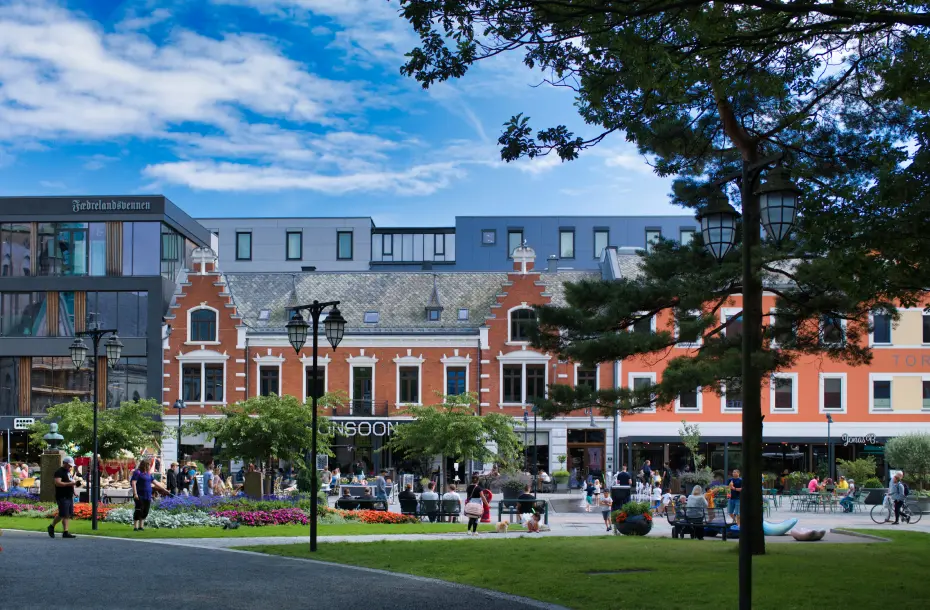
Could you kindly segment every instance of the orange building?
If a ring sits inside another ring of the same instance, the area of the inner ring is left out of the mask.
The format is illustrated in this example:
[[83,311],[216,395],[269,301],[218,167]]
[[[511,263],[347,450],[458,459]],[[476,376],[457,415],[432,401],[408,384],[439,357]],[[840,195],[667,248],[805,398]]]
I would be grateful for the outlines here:
[[[319,392],[343,390],[349,399],[346,405],[329,414],[337,425],[334,463],[344,467],[362,460],[369,470],[383,467],[405,469],[402,460],[381,449],[392,430],[410,419],[403,415],[404,405],[437,403],[439,394],[477,393],[480,413],[497,412],[515,416],[520,434],[527,434],[528,462],[536,455],[539,467],[550,472],[559,468],[558,456],[566,455],[568,469],[614,471],[621,460],[638,468],[647,457],[656,465],[669,460],[673,468],[685,462],[678,434],[681,419],[700,424],[710,465],[718,470],[740,464],[740,397],[700,389],[652,412],[614,418],[580,411],[551,421],[533,420],[530,404],[551,383],[590,384],[597,388],[628,387],[661,380],[663,360],[636,358],[588,369],[533,350],[526,341],[525,324],[533,318],[533,304],[564,303],[564,283],[589,278],[615,279],[637,271],[637,255],[608,248],[600,272],[535,269],[535,252],[526,247],[515,252],[512,272],[383,272],[223,273],[210,250],[195,251],[194,267],[175,295],[167,321],[172,327],[164,342],[164,400],[167,422],[176,422],[175,399],[185,400],[184,419],[213,415],[215,406],[273,392],[305,397],[313,391],[310,348],[296,355],[286,336],[287,306],[336,299],[347,322],[345,338],[335,351],[321,339]],[[916,428],[930,429],[930,324],[919,310],[905,311],[895,328],[879,319],[871,339],[876,355],[870,368],[854,368],[822,358],[801,359],[793,370],[779,373],[763,394],[765,467],[768,471],[811,469],[826,458],[827,414],[832,415],[837,458],[870,453],[880,458],[884,439]],[[675,324],[662,316],[629,331],[649,332]],[[182,453],[210,452],[201,439],[183,439]],[[164,446],[166,461],[176,456],[175,436],[169,432]],[[721,310],[721,321],[739,312],[738,298]],[[469,465],[449,463],[449,470],[463,478]],[[698,345],[684,342],[673,352],[684,353]],[[737,321],[726,332],[740,331]]]

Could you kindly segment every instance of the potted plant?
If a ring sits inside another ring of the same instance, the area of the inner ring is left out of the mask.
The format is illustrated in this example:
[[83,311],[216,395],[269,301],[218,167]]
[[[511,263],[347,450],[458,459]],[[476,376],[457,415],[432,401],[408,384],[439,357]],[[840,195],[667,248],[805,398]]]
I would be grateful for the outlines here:
[[611,522],[613,523],[614,533],[618,535],[631,535],[642,536],[646,535],[651,531],[653,523],[653,518],[651,512],[651,505],[647,502],[637,502],[633,501],[625,504],[618,510],[611,512]]
[[887,489],[877,477],[870,477],[864,481],[864,485],[860,487],[856,486],[862,491],[867,493],[864,503],[870,505],[882,504]]
[[515,499],[523,492],[525,488],[530,482],[529,477],[521,474],[504,474],[498,479],[498,484],[505,500]]
[[695,485],[700,485],[705,489],[713,482],[713,472],[708,468],[704,467],[695,472],[683,472],[680,478],[683,494],[689,495]]

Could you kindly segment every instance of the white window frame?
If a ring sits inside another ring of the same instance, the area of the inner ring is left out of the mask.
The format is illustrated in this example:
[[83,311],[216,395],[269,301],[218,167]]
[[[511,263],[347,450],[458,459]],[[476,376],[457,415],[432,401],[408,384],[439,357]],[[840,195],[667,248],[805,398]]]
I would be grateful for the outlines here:
[[[774,332],[774,329],[778,313],[776,308],[770,308],[769,313],[769,324],[770,332]],[[772,349],[778,349],[781,347],[775,339],[773,333],[772,339],[770,344]],[[793,332],[797,335],[797,328],[792,328]]]
[[507,313],[507,341],[505,344],[509,346],[524,346],[529,345],[529,341],[515,340],[512,337],[512,315],[514,311],[527,309],[535,312],[531,306],[529,306],[527,302],[521,302],[521,304],[509,309]]
[[[720,309],[720,325],[725,324],[728,320],[728,316],[732,316],[739,315],[743,313],[743,307],[724,307]],[[723,336],[726,337],[728,329],[723,329]],[[745,319],[743,319],[743,323],[745,324]]]
[[[894,413],[894,382],[893,378],[897,375],[892,374],[874,373],[869,373],[869,401],[868,403],[869,413]],[[890,389],[890,404],[888,409],[875,409],[874,404],[874,381],[887,381],[891,384]],[[914,413],[912,411],[902,413]]]
[[261,381],[260,370],[262,366],[269,367],[278,367],[279,390],[278,395],[284,396],[283,381],[283,363],[285,359],[282,355],[274,356],[269,348],[267,354],[261,355],[256,355],[253,359],[256,368],[254,396],[260,396],[260,391]]
[[[634,378],[649,378],[652,385],[656,385],[657,381],[657,372],[628,372],[628,388],[632,390],[634,387]],[[655,413],[657,405],[654,401],[651,408],[640,410],[636,413]]]
[[[309,397],[307,381],[307,371],[312,368],[313,362],[312,356],[301,356],[300,361],[302,364],[303,377],[302,375],[302,401],[306,402]],[[328,366],[331,361],[330,355],[325,355],[317,359],[318,368],[322,369],[323,380],[324,384],[324,394],[328,392]]]
[[[527,381],[526,370],[526,364],[544,364],[544,377],[545,395],[548,396],[549,367],[549,363],[551,356],[525,349],[505,354],[499,353],[497,358],[499,362],[499,406],[518,406],[523,407],[527,405],[526,397],[527,399],[526,384]],[[504,365],[521,365],[521,395],[522,401],[517,403],[509,402],[504,402],[504,398],[503,369]]]
[[843,339],[841,343],[827,343],[824,338],[824,324],[822,319],[818,319],[818,331],[820,344],[824,346],[841,346],[846,344],[847,338],[847,334],[846,330],[847,326],[847,320],[843,319],[838,320],[842,329]]
[[[598,391],[601,389],[600,376],[600,370],[601,364],[599,363],[595,368],[595,390]],[[578,370],[581,365],[578,363],[573,363],[573,387],[578,387]]]
[[[653,314],[650,319],[650,332],[654,335],[657,331],[657,315]],[[634,333],[634,325],[632,324],[627,327],[627,332]],[[642,311],[637,313],[634,315],[639,316],[643,315],[648,312]]]
[[703,413],[703,387],[696,387],[696,397],[697,409],[681,409],[680,395],[676,396],[675,401],[675,413]]
[[230,357],[226,354],[221,354],[212,350],[200,349],[176,356],[178,363],[178,398],[182,398],[183,392],[183,366],[200,364],[200,379],[201,389],[200,394],[201,398],[205,397],[205,364],[223,364],[223,401],[207,401],[203,400],[190,402],[187,404],[202,405],[223,405],[227,403],[228,391],[228,379],[227,362]]
[[[769,395],[770,413],[775,414],[779,413],[784,414],[797,414],[799,405],[799,392],[798,373],[788,372],[780,372],[771,374],[769,386],[770,390]],[[792,384],[792,409],[775,409],[776,379],[790,379]]]
[[[403,356],[398,355],[393,360],[395,364],[395,404],[399,406],[421,406],[423,403],[423,394],[422,390],[423,382],[423,375],[422,366],[425,360],[422,356],[412,356],[412,349],[407,349],[407,355]],[[418,372],[418,402],[402,402],[400,395],[400,371],[401,367],[417,368]]]
[[732,408],[727,408],[727,398],[726,383],[721,381],[721,394],[720,398],[721,402],[721,413],[742,413],[742,406],[738,409]]
[[[819,411],[821,414],[834,413],[838,413],[842,414],[847,412],[847,393],[848,389],[847,382],[847,373],[819,373]],[[840,379],[842,384],[841,395],[841,409],[825,409],[825,379]]]
[[[889,342],[876,342],[874,339],[874,333],[872,329],[868,333],[868,341],[870,347],[875,346],[882,347],[886,347],[893,346],[893,337],[894,325],[892,322],[891,333]],[[870,327],[874,327],[874,312],[870,312],[868,320]]]
[[[219,337],[220,331],[220,317],[219,310],[206,304],[206,302],[202,302],[200,305],[187,310],[187,337],[185,345],[220,345]],[[192,341],[192,328],[191,319],[192,313],[200,310],[208,310],[213,312],[216,318],[215,331],[216,329],[216,340],[212,341]]]
[[[703,343],[702,335],[699,334],[697,342],[678,342],[679,334],[679,324],[677,316],[674,316],[674,335],[676,342],[676,347],[681,348],[695,348],[700,347]],[[686,315],[700,317],[704,313],[698,310],[689,310]]]
[[440,360],[443,365],[443,394],[445,394],[448,388],[448,369],[451,367],[459,368],[464,367],[466,372],[465,379],[465,392],[470,392],[470,373],[472,360],[470,355],[462,356],[459,355],[459,350],[455,349],[451,357],[444,354]]
[[346,360],[349,365],[350,370],[349,383],[349,399],[350,411],[354,402],[354,370],[357,368],[371,368],[372,372],[372,403],[376,405],[376,390],[377,362],[380,360],[374,355],[366,356],[365,349],[361,349],[359,356],[349,356]]

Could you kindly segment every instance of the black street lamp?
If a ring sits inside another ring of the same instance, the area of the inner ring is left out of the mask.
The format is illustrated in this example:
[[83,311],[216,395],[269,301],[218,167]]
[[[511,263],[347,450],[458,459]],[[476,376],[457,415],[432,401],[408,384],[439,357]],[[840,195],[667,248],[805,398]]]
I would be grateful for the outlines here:
[[538,406],[534,404],[532,408],[534,424],[534,435],[533,456],[534,460],[533,477],[533,482],[534,498],[537,498],[538,486],[538,441],[537,426]]
[[110,335],[105,344],[105,352],[109,367],[114,367],[119,361],[123,345],[119,340],[116,329],[98,329],[94,323],[89,330],[76,332],[74,341],[69,348],[72,362],[77,370],[81,369],[87,357],[88,349],[82,338],[89,337],[93,346],[93,449],[91,482],[92,530],[98,530],[99,469],[98,450],[98,417],[97,413],[99,402],[98,395],[99,343],[104,336]]
[[826,414],[827,428],[827,449],[828,471],[828,477],[832,479],[834,478],[834,464],[832,447],[831,428],[833,421],[831,414]]
[[524,409],[523,415],[524,431],[524,469],[526,472],[530,472],[528,464],[528,455],[527,451],[528,439],[528,412]]
[[178,398],[172,407],[178,411],[177,456],[177,461],[180,466],[182,455],[181,451],[182,431],[182,421],[181,417],[183,409],[187,408],[186,403],[180,398]]
[[317,437],[318,429],[317,418],[318,342],[320,316],[328,307],[332,307],[324,321],[324,331],[328,340],[334,351],[343,339],[346,322],[338,308],[339,301],[323,302],[314,301],[310,304],[287,308],[294,314],[286,325],[289,342],[298,355],[306,342],[308,331],[311,327],[301,314],[301,311],[306,311],[312,319],[312,414],[311,478],[314,497],[311,502],[310,529],[310,552],[316,552],[317,548],[317,446]]
[[[784,157],[781,152],[753,163],[744,162],[741,171],[725,176],[709,185],[714,188],[707,205],[697,214],[706,248],[720,262],[737,242],[736,224],[740,214],[726,201],[720,186],[734,180],[739,180],[742,212],[742,363],[741,386],[743,395],[742,418],[743,462],[743,480],[758,481],[762,479],[762,422],[761,403],[762,373],[751,357],[762,349],[762,299],[763,289],[758,261],[753,261],[754,251],[761,243],[761,228],[765,227],[767,236],[777,244],[788,237],[796,220],[799,189],[790,182],[785,171],[778,168],[769,171],[768,180],[757,187],[761,173]],[[762,507],[761,488],[753,484],[744,487],[741,501],[742,524],[749,524],[739,536],[739,610],[751,610],[753,538],[761,535]]]

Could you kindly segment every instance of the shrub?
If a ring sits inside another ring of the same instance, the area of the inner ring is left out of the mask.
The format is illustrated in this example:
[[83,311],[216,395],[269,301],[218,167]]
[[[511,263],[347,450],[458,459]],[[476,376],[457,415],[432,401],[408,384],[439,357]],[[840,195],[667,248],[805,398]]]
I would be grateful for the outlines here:
[[[151,510],[145,522],[146,526],[155,528],[174,529],[185,527],[221,527],[229,522],[229,519],[211,515],[203,511],[191,511],[179,513],[171,513],[159,510]],[[104,521],[129,525],[133,523],[133,507],[121,507],[109,511]]]
[[904,471],[906,481],[921,484],[930,479],[930,434],[921,432],[915,432],[889,439],[885,446],[885,458],[890,466],[896,469],[900,469]]
[[865,481],[871,477],[874,477],[877,469],[877,464],[874,457],[869,456],[867,457],[849,461],[841,459],[837,459],[837,466],[840,472],[849,479],[852,479],[857,482]]
[[857,487],[863,488],[876,489],[883,488],[885,487],[880,480],[876,477],[871,477],[867,479],[861,486],[857,485]]

